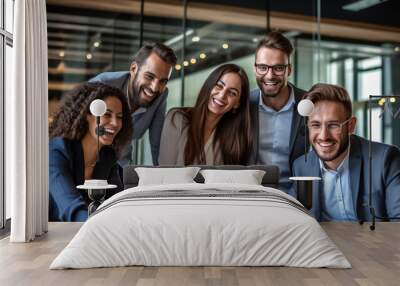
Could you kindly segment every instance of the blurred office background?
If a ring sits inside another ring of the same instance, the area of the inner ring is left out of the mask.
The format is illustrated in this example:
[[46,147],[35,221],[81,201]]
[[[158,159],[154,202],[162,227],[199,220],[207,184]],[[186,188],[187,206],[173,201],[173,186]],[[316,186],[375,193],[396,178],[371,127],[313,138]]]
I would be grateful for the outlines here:
[[[120,0],[116,1],[102,0],[47,0],[49,62],[49,119],[63,94],[77,84],[105,71],[128,70],[133,55],[143,43],[159,41],[171,46],[177,54],[179,59],[169,84],[168,108],[175,106],[189,106],[193,104],[201,85],[209,73],[215,66],[228,61],[241,65],[248,73],[252,89],[257,86],[253,75],[254,51],[258,41],[268,29],[278,29],[291,39],[295,48],[292,60],[294,72],[289,80],[299,87],[308,90],[314,83],[323,82],[342,85],[348,90],[354,102],[354,112],[358,119],[357,134],[368,137],[368,96],[372,94],[400,94],[400,21],[395,12],[400,8],[397,0],[339,0],[333,1],[311,0],[247,0],[180,1]],[[381,116],[383,102],[374,101],[372,113],[373,118],[372,139],[400,146],[400,121],[389,115]],[[138,142],[135,160],[139,163],[151,163],[147,136]],[[397,102],[389,102],[394,113],[400,106]]]
[[[49,77],[49,121],[63,95],[77,84],[105,71],[128,70],[133,56],[140,46],[147,42],[162,42],[172,47],[178,55],[179,61],[173,72],[169,85],[168,107],[192,105],[202,84],[211,69],[224,62],[233,62],[242,66],[248,72],[252,88],[256,87],[253,73],[254,51],[258,41],[268,30],[277,29],[283,32],[293,43],[295,50],[292,60],[294,71],[290,79],[296,86],[308,90],[314,83],[323,82],[342,85],[349,91],[354,103],[354,112],[358,119],[357,134],[368,138],[368,95],[400,95],[400,18],[397,14],[400,9],[399,0],[246,0],[153,1],[149,0],[47,0]],[[4,131],[6,127],[4,115],[4,98],[10,95],[10,77],[12,66],[14,0],[0,0],[0,206],[0,228],[9,223],[11,194],[4,187]],[[376,100],[372,104],[372,136],[374,140],[400,146],[400,100],[391,99],[385,102]],[[135,159],[137,163],[151,164],[147,135],[137,145]]]
[[[224,62],[233,62],[242,66],[248,72],[252,88],[257,87],[253,74],[254,52],[257,42],[265,33],[267,29],[278,29],[293,41],[295,52],[292,59],[294,72],[289,80],[299,87],[308,90],[314,83],[323,82],[342,85],[348,90],[353,100],[358,123],[357,134],[368,137],[367,115],[367,103],[369,94],[400,94],[400,20],[394,11],[398,10],[398,1],[350,0],[323,1],[319,0],[249,0],[178,1],[122,0],[116,1],[94,0],[48,0],[49,90],[49,120],[60,98],[75,85],[105,71],[128,70],[133,54],[144,42],[163,42],[174,49],[179,59],[169,84],[168,108],[175,106],[189,106],[193,104],[201,85],[212,68]],[[400,145],[400,125],[393,116],[381,116],[383,102],[375,101],[372,110],[373,121],[372,136],[374,140]],[[151,163],[147,136],[138,143],[136,158],[138,163]],[[394,114],[399,102],[390,102]]]

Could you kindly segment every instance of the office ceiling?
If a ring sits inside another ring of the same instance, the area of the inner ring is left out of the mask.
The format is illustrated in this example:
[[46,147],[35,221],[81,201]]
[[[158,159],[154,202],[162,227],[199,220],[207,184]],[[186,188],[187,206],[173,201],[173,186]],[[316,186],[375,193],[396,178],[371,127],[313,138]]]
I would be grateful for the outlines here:
[[[342,7],[347,4],[359,1],[357,0],[333,0],[327,1],[321,0],[321,16],[324,18],[353,21],[395,27],[400,28],[400,18],[398,15],[398,11],[400,11],[400,1],[396,0],[387,0],[383,2],[365,9],[356,12],[344,10]],[[269,6],[272,11],[288,12],[302,15],[315,16],[316,12],[317,0],[264,0],[248,0],[244,1],[240,0],[216,0],[210,1],[206,0],[203,2],[225,5],[231,5],[245,8],[260,9],[266,9],[267,4],[269,1]]]
[[[139,47],[140,21],[137,5],[140,1],[128,0],[111,1],[105,0],[47,0],[49,61],[49,84],[50,96],[60,96],[63,91],[71,89],[77,82],[85,81],[101,71],[127,69],[133,55]],[[257,39],[264,34],[266,25],[265,14],[266,2],[254,0],[215,0],[211,1],[200,1],[203,8],[193,13],[193,18],[187,22],[188,34],[185,60],[189,61],[189,65],[185,70],[189,73],[217,63],[252,53]],[[385,26],[389,29],[395,29],[394,33],[388,35],[390,42],[400,42],[400,35],[397,41],[396,36],[400,34],[400,23],[398,15],[390,12],[399,11],[399,0],[390,0],[359,12],[343,11],[342,6],[352,1],[336,0],[334,1],[322,1],[321,14],[323,19],[328,18],[333,19],[333,26],[331,34],[327,33],[329,37],[339,37],[343,32],[343,37],[348,39],[355,35],[363,35],[356,30],[347,35],[346,27],[353,24],[343,20]],[[275,22],[283,30],[299,37],[311,35],[306,30],[315,28],[316,1],[307,0],[270,0],[269,5],[271,12],[273,27]],[[163,11],[152,11],[152,15],[146,14],[144,20],[144,41],[153,42],[158,41],[163,42],[173,47],[180,57],[179,62],[183,64],[181,56],[182,40],[182,13],[179,9],[181,1],[157,1],[161,3],[169,2],[175,4],[175,11]],[[301,20],[300,25],[304,24],[305,30],[293,31],[297,26],[297,17]],[[189,1],[190,11],[195,11],[196,1]],[[241,17],[242,13],[254,13],[255,17]],[[222,5],[218,8],[207,10],[207,5]],[[199,59],[199,52],[207,53],[206,59]],[[193,40],[194,35],[202,39],[197,42]],[[145,1],[145,8],[150,6],[149,1]],[[229,45],[227,49],[222,48],[223,43]],[[192,58],[196,60],[196,64],[190,64]],[[363,27],[364,33],[368,31],[368,27]],[[248,18],[244,23],[241,18]],[[232,15],[225,11],[232,11]]]

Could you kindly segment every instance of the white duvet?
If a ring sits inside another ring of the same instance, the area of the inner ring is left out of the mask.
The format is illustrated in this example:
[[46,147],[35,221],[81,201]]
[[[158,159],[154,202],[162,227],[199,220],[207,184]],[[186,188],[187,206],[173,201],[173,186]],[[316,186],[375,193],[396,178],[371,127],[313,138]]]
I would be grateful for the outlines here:
[[[341,252],[330,239],[315,219],[308,215],[297,201],[279,190],[260,186],[232,184],[194,184],[136,187],[121,192],[104,202],[95,214],[89,218],[72,240],[50,265],[50,269],[106,267],[135,265],[156,266],[279,266],[351,268],[350,264]],[[200,196],[191,196],[191,194],[200,194]]]

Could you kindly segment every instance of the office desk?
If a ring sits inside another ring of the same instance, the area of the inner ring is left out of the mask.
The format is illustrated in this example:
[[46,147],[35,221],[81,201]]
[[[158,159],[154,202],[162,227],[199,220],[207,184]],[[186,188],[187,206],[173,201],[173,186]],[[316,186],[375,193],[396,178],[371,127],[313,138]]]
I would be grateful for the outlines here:
[[243,285],[247,286],[278,285],[378,285],[386,286],[400,285],[400,223],[378,223],[375,231],[369,231],[369,224],[359,225],[355,223],[323,223],[322,226],[331,238],[342,251],[354,267],[348,270],[336,269],[314,269],[279,267],[133,267],[108,268],[77,270],[48,270],[50,263],[67,244],[80,227],[82,223],[49,223],[49,233],[31,243],[18,243],[10,244],[8,237],[0,241],[0,285],[69,285],[135,285],[139,286],[156,285],[176,286],[181,285]]

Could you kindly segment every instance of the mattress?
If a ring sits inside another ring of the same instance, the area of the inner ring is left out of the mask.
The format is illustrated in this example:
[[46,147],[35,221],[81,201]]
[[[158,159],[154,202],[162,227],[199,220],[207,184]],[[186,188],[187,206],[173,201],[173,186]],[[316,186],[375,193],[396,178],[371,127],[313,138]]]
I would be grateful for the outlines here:
[[144,186],[131,188],[117,194],[105,201],[98,209],[83,225],[75,236],[50,265],[50,269],[110,267],[139,265],[150,266],[276,266],[350,268],[349,262],[317,222],[297,200],[276,189],[254,185],[230,184],[202,184],[195,183],[157,186]]

